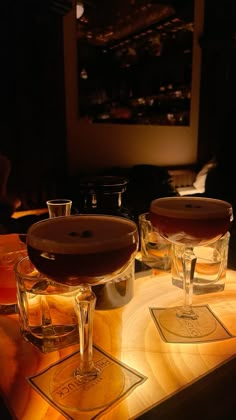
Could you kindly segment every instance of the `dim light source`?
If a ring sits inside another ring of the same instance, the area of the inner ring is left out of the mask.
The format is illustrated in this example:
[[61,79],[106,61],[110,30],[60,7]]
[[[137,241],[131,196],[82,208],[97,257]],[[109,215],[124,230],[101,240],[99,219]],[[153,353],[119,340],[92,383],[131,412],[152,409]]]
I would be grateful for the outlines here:
[[84,12],[84,6],[82,2],[81,1],[77,1],[76,4],[76,19],[80,19]]

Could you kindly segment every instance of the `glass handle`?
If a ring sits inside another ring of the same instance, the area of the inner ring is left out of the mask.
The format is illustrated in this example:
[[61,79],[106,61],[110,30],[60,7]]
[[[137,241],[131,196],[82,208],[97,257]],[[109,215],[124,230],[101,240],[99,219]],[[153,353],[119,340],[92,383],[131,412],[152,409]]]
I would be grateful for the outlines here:
[[47,297],[42,295],[41,298],[41,320],[43,333],[44,337],[49,337],[54,335],[55,333],[50,311],[50,308],[47,301]]

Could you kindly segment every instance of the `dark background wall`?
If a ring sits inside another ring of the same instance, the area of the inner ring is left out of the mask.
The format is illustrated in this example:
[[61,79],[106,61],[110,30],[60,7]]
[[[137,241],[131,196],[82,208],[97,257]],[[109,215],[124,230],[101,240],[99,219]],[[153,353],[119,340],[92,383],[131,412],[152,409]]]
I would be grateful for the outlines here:
[[[13,0],[9,2],[4,2],[0,7],[1,88],[0,137],[0,152],[5,153],[11,160],[13,164],[13,174],[17,180],[46,178],[67,171],[66,135],[64,77],[63,34],[62,20],[63,16],[71,6],[71,1],[61,0],[63,7],[56,10],[53,0]],[[222,136],[221,130],[229,114],[234,115],[236,107],[235,103],[236,81],[236,43],[235,12],[236,4],[234,0],[215,1],[211,0],[205,0],[205,26],[203,38],[200,40],[203,54],[202,63],[199,144],[198,153],[199,161],[203,162],[214,155]],[[234,118],[230,118],[232,123],[234,127]]]
[[1,21],[0,26],[1,72],[1,88],[2,110],[0,114],[0,151],[5,154],[11,159],[13,166],[12,174],[17,180],[34,179],[51,176],[56,172],[66,171],[66,152],[64,92],[63,45],[62,19],[63,11],[53,9],[51,1],[41,0],[13,0],[0,6]]
[[200,42],[202,49],[202,63],[201,86],[200,109],[199,132],[198,153],[199,161],[205,161],[217,153],[219,148],[223,142],[227,143],[229,148],[229,154],[235,138],[236,96],[236,2],[233,0],[205,0],[205,11],[204,34]]

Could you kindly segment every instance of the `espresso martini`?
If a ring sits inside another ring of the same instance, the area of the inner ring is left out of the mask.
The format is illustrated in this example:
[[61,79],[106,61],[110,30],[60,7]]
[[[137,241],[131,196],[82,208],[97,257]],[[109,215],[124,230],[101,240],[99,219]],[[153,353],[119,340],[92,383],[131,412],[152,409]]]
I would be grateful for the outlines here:
[[138,234],[135,223],[125,218],[105,215],[76,215],[43,220],[32,225],[29,230],[27,243],[28,253],[30,259],[39,271],[53,278],[58,282],[73,285],[77,285],[81,283],[87,283],[91,284],[99,283],[98,277],[101,277],[101,282],[106,275],[113,276],[120,272],[121,268],[130,262],[137,250]]
[[225,234],[229,230],[233,217],[232,207],[230,203],[222,200],[214,199],[203,197],[167,197],[157,199],[152,201],[150,207],[150,218],[152,223],[155,227],[159,234],[174,243],[181,244],[190,244],[193,246],[202,245],[216,240]]

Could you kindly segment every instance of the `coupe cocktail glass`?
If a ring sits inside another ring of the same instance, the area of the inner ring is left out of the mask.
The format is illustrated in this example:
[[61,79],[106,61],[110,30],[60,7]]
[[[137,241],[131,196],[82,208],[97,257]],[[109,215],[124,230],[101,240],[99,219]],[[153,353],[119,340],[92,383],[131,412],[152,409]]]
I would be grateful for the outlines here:
[[[68,394],[68,398],[63,398],[63,406],[76,407],[81,398],[82,387],[78,384],[87,385],[98,378],[100,371],[95,365],[93,359],[93,319],[96,297],[92,290],[91,286],[107,282],[124,270],[134,260],[138,247],[138,230],[136,224],[130,220],[122,217],[106,215],[82,215],[59,217],[42,220],[32,225],[28,232],[27,246],[29,258],[39,271],[53,279],[57,282],[72,286],[78,286],[79,290],[75,298],[79,325],[80,347],[80,358],[76,364],[69,365],[58,373],[54,379],[55,386],[59,387],[68,378],[72,378],[78,382],[77,391]],[[110,372],[105,368],[101,375],[116,376],[116,381],[113,377],[112,391],[97,392],[92,388],[92,400],[82,401],[82,410],[89,410],[106,405],[117,398],[123,387],[123,372]]]
[[[229,230],[233,217],[233,212],[231,204],[226,201],[204,197],[166,197],[157,199],[152,201],[150,207],[150,216],[152,223],[160,235],[172,243],[185,246],[182,257],[184,283],[183,287],[184,291],[184,303],[182,307],[173,308],[169,308],[161,312],[159,319],[162,326],[167,330],[177,335],[183,335],[187,337],[188,333],[191,338],[194,328],[194,335],[199,337],[210,334],[215,329],[215,323],[212,317],[207,318],[202,312],[200,308],[192,306],[193,282],[196,259],[193,249],[195,246],[206,245],[220,238]],[[181,319],[188,321],[189,328],[182,328]],[[196,321],[195,329],[191,320]]]

